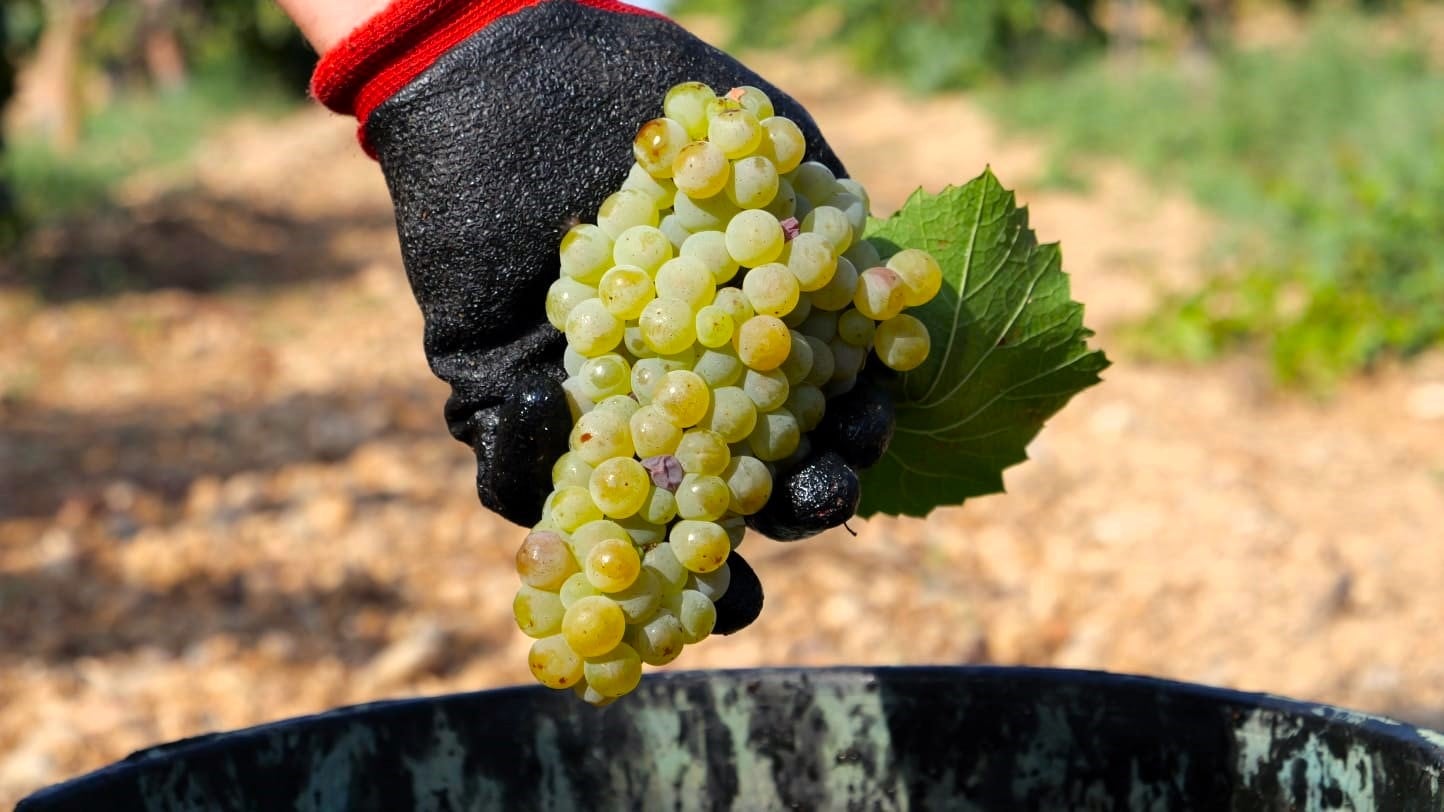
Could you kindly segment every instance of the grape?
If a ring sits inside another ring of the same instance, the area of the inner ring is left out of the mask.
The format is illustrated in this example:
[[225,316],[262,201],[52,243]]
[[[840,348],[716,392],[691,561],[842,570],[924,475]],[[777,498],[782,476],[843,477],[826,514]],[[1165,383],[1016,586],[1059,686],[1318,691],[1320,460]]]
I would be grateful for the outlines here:
[[742,516],[730,515],[719,522],[719,524],[729,536],[729,540],[734,550],[738,548],[744,539],[746,531],[746,521]]
[[593,285],[611,264],[612,250],[612,238],[597,225],[581,224],[571,228],[562,238],[559,251],[561,272],[564,276]]
[[705,113],[709,126],[712,119],[725,112],[744,110],[739,100],[724,96],[715,97],[707,102]]
[[855,309],[849,309],[841,313],[838,323],[837,337],[848,343],[859,347],[866,348],[871,347],[877,325],[874,321]]
[[642,671],[641,659],[633,648],[619,641],[614,649],[601,656],[586,658],[584,666],[584,677],[589,688],[606,698],[617,698],[634,690],[640,682]]
[[676,592],[682,589],[688,577],[689,573],[676,556],[670,543],[662,543],[648,550],[643,559],[643,568],[653,573],[658,579],[664,591]]
[[798,193],[815,203],[827,200],[834,193],[836,182],[833,172],[824,164],[814,161],[799,164],[789,180]]
[[834,275],[824,287],[812,293],[811,301],[815,309],[838,311],[852,304],[859,277],[855,268],[846,258],[839,258]]
[[666,358],[654,357],[639,360],[632,368],[632,393],[644,405],[650,403],[664,375],[670,371],[687,368],[685,364]]
[[752,269],[745,276],[743,282],[743,290],[756,313],[780,318],[794,309],[798,302],[800,292],[797,280],[787,266],[773,262]]
[[797,210],[797,194],[789,182],[779,177],[776,190],[770,201],[761,208],[777,217],[780,221],[790,218],[794,218]]
[[664,525],[672,520],[677,514],[677,505],[673,493],[665,488],[659,487],[652,487],[638,515],[651,524]]
[[835,310],[827,310],[820,307],[814,307],[807,318],[798,329],[807,336],[819,339],[824,342],[829,341],[836,336],[839,320],[839,313]]
[[596,404],[594,409],[611,411],[626,419],[630,420],[631,417],[642,405],[628,394],[620,394],[608,397]]
[[707,522],[715,522],[727,511],[730,501],[730,493],[724,480],[715,475],[689,474],[685,475],[675,495],[679,516],[686,520],[697,520]]
[[583,676],[583,660],[570,647],[562,635],[554,635],[536,641],[532,644],[528,657],[528,664],[533,676],[542,684],[553,689],[563,689],[579,683]]
[[675,191],[675,185],[668,180],[653,178],[639,163],[634,163],[622,185],[623,189],[631,189],[642,192],[653,198],[655,204],[659,211],[672,208]]
[[552,469],[552,483],[554,487],[571,486],[587,487],[592,469],[592,466],[583,460],[576,452],[568,451],[558,458]]
[[745,109],[724,110],[710,119],[708,126],[708,140],[729,159],[739,159],[751,154],[760,146],[763,136],[763,130],[756,116]]
[[568,345],[584,356],[593,357],[609,352],[621,342],[625,325],[608,311],[599,299],[588,299],[577,304],[568,315],[565,328]]
[[672,245],[674,249],[679,250],[686,240],[691,236],[691,233],[681,222],[674,212],[662,217],[659,228]]
[[658,267],[673,256],[673,246],[664,233],[657,226],[639,225],[627,229],[618,236],[613,245],[613,262],[617,265],[630,265],[638,267],[650,274],[655,272]]
[[712,304],[723,309],[732,319],[735,326],[740,325],[756,315],[749,300],[741,288],[727,287],[718,290]]
[[743,266],[754,267],[773,261],[779,256],[785,244],[783,231],[776,217],[763,210],[750,209],[737,213],[727,223],[725,234],[725,243],[730,256]]
[[849,381],[855,377],[861,369],[866,359],[867,350],[844,342],[839,339],[834,339],[829,345],[834,358],[834,371],[831,379],[832,383],[841,383]]
[[712,272],[714,284],[721,285],[731,280],[736,274],[739,268],[737,261],[733,259],[726,249],[725,235],[716,231],[700,231],[687,237],[679,250],[681,256],[697,258]]
[[794,209],[791,217],[800,224],[813,209],[815,205],[804,196],[799,193],[795,192],[795,198]]
[[756,408],[752,400],[743,389],[731,385],[714,390],[711,404],[701,423],[704,428],[715,433],[728,443],[739,441],[749,435],[756,422]]
[[754,370],[765,371],[776,369],[786,358],[790,350],[790,331],[780,319],[765,315],[757,315],[741,324],[734,336],[734,345],[742,362]]
[[788,118],[777,116],[763,118],[760,122],[765,134],[763,142],[759,147],[759,153],[771,159],[775,164],[779,173],[788,173],[799,167],[806,152],[806,143],[804,135],[799,127]]
[[604,274],[596,291],[593,295],[599,298],[608,312],[618,319],[635,319],[641,314],[642,310],[655,296],[653,282],[648,272],[642,268],[634,265],[619,265],[609,270]]
[[663,612],[655,616],[644,625],[638,628],[634,646],[645,663],[655,666],[665,665],[673,661],[681,652],[685,643],[684,635],[681,623],[675,614]]
[[582,416],[573,427],[569,441],[571,450],[577,452],[583,461],[594,466],[611,457],[631,457],[635,451],[631,437],[627,418],[610,411],[594,412]]
[[755,86],[743,85],[732,89],[728,92],[727,97],[738,102],[742,108],[750,113],[760,120],[773,116],[774,112],[773,104],[765,92]]
[[588,359],[570,347],[566,347],[563,352],[563,367],[569,376],[576,376],[580,371],[581,367]]
[[875,246],[868,239],[858,239],[844,253],[844,257],[848,259],[855,267],[868,268],[883,264],[880,256]]
[[546,312],[549,323],[558,330],[564,330],[567,318],[576,305],[597,295],[597,288],[582,283],[570,277],[562,276],[552,283],[548,290],[545,301]]
[[713,275],[704,263],[696,258],[683,256],[668,260],[656,273],[655,285],[658,297],[680,300],[685,302],[692,313],[713,301],[716,292]]
[[906,291],[905,302],[907,307],[915,307],[930,301],[939,292],[942,282],[942,271],[936,260],[929,253],[916,249],[905,249],[890,257],[885,266],[894,271],[901,279]]
[[725,229],[730,220],[740,211],[725,195],[718,195],[708,198],[694,199],[679,191],[674,200],[674,211],[678,224],[694,233]]
[[813,362],[813,354],[812,349],[802,334],[794,331],[791,335],[791,349],[787,358],[777,370],[782,373],[790,385],[795,385],[803,381],[810,372]]
[[908,371],[915,368],[925,361],[930,351],[930,335],[925,325],[913,316],[900,314],[877,325],[875,349],[880,360],[888,367],[898,371]]
[[516,555],[516,569],[524,584],[538,589],[555,590],[573,573],[577,571],[577,564],[564,539],[555,532],[535,531],[527,535]]
[[786,407],[797,419],[801,432],[809,432],[819,424],[825,412],[826,404],[826,397],[817,385],[806,384],[793,389],[786,403]]
[[[717,432],[707,429],[690,429],[685,434],[674,453],[686,474],[717,475],[722,474],[730,460],[730,454],[725,437]],[[714,403],[728,398],[719,392],[714,392]]]
[[629,424],[636,455],[645,458],[674,452],[683,438],[683,432],[652,405],[641,406],[631,417]]
[[707,130],[707,119],[706,112],[708,103],[716,98],[715,92],[708,86],[700,82],[687,82],[672,87],[664,97],[663,108],[665,116],[682,124],[688,137],[695,140],[705,137]]
[[724,191],[731,202],[743,209],[764,208],[774,199],[779,187],[779,176],[772,162],[765,157],[753,155],[733,162],[730,175],[724,187]]
[[555,634],[560,631],[565,610],[557,593],[540,589],[529,585],[522,585],[518,591],[513,602],[513,614],[519,629],[528,636],[534,638],[544,638]]
[[593,546],[604,540],[615,540],[628,541],[629,537],[626,530],[618,523],[609,519],[594,519],[576,528],[570,535],[570,548],[576,560],[580,562],[585,560]]
[[697,423],[706,414],[710,401],[709,391],[705,382],[693,372],[685,370],[675,370],[665,374],[653,398],[653,404],[656,409],[680,428],[687,428]]
[[623,357],[612,352],[589,359],[583,363],[577,375],[582,391],[587,397],[595,402],[626,393],[630,390],[630,367]]
[[647,194],[631,189],[623,189],[613,194],[603,201],[597,214],[597,226],[610,238],[615,239],[629,228],[639,225],[657,226],[659,222],[659,214],[654,200]]
[[751,456],[734,456],[723,475],[728,485],[731,496],[730,509],[737,514],[748,515],[755,513],[765,505],[772,492],[772,479],[771,474],[763,462]]
[[691,306],[684,300],[665,298],[656,298],[646,305],[639,319],[642,336],[647,345],[657,352],[664,355],[679,352],[695,343],[695,318]]
[[[740,380],[744,370],[742,363],[730,346],[724,346],[714,349],[708,349],[699,356],[693,367],[694,371],[713,389],[730,386]],[[703,317],[699,311],[699,323]]]
[[873,267],[860,274],[853,304],[861,314],[876,321],[881,321],[889,319],[901,312],[906,303],[906,288],[900,276],[894,271],[885,267]]
[[697,341],[705,347],[714,348],[724,346],[730,342],[734,329],[734,324],[730,316],[721,308],[709,304],[700,308],[697,312],[695,320],[695,327],[697,335]]
[[780,408],[759,416],[757,424],[749,438],[749,442],[757,458],[768,462],[780,460],[790,455],[797,447],[801,437],[801,431],[797,418],[785,408]]
[[843,212],[851,229],[852,235],[860,235],[866,227],[868,213],[862,200],[844,191],[840,191],[823,201],[826,206]]
[[716,611],[714,603],[697,590],[684,590],[675,601],[677,608],[676,614],[682,627],[684,640],[688,643],[698,643],[712,633],[716,622]]
[[782,318],[785,325],[794,330],[799,327],[806,321],[812,310],[811,297],[806,295],[799,295],[799,299],[796,307]]
[[743,377],[743,390],[759,411],[770,411],[781,406],[789,395],[790,385],[786,375],[779,370],[761,371],[753,369],[747,371]]
[[837,269],[838,259],[828,238],[820,234],[803,232],[789,242],[786,258],[787,267],[796,278],[800,290],[807,292],[816,291],[826,286],[833,277]]
[[578,599],[566,609],[562,623],[562,634],[573,651],[585,658],[600,656],[608,652],[620,643],[625,630],[625,615],[615,602],[604,596],[589,596]]
[[576,602],[586,597],[601,596],[601,592],[592,585],[585,572],[577,572],[567,578],[559,590],[559,597],[564,608],[568,609]]
[[629,540],[605,539],[592,546],[586,557],[584,570],[589,582],[603,593],[611,593],[623,590],[632,585],[641,571],[641,559],[636,549]]
[[672,169],[674,182],[678,191],[692,199],[710,198],[722,191],[730,176],[729,155],[724,154],[724,150],[715,143],[707,141],[695,141],[681,149],[674,160]]
[[851,244],[853,236],[853,228],[846,214],[841,210],[829,205],[818,205],[801,220],[801,227],[804,232],[818,234],[824,237],[832,244],[835,255],[840,256]]
[[828,343],[819,338],[805,335],[805,340],[813,351],[812,366],[804,380],[805,383],[812,386],[819,387],[831,380],[835,370],[835,361],[831,348]]
[[625,518],[634,514],[640,509],[650,487],[650,477],[640,463],[629,456],[612,458],[604,461],[595,467],[589,483],[589,491],[594,503],[609,518]]
[[[657,544],[665,540],[665,526],[651,523],[639,514],[619,521],[619,523],[631,537],[634,543],[640,547],[644,547]],[[653,488],[654,492],[661,489]]]
[[731,549],[730,541],[725,531],[713,521],[682,520],[675,524],[669,534],[669,542],[678,561],[690,572],[710,572],[720,567],[725,561]]
[[562,531],[569,533],[587,522],[602,518],[602,514],[592,501],[587,489],[576,487],[565,487],[553,492],[544,506],[544,510]]
[[642,623],[651,617],[660,606],[662,593],[660,582],[651,571],[642,570],[632,585],[624,589],[610,594],[611,598],[618,604],[629,624]]
[[592,411],[595,407],[594,403],[581,392],[580,382],[574,378],[569,378],[562,383],[562,387],[572,419],[577,420],[581,415]]
[[654,178],[667,178],[671,176],[673,163],[678,153],[690,140],[687,129],[677,121],[666,117],[651,120],[642,126],[633,141],[633,155],[637,163]]
[[634,359],[645,359],[659,356],[658,354],[647,345],[639,326],[628,326],[624,332],[623,346]]
[[837,178],[836,185],[840,190],[856,197],[863,203],[865,210],[870,212],[870,196],[863,185],[855,180],[850,178]]
[[711,573],[693,574],[688,583],[688,589],[695,590],[714,603],[724,595],[730,585],[731,573],[729,565],[725,564]]

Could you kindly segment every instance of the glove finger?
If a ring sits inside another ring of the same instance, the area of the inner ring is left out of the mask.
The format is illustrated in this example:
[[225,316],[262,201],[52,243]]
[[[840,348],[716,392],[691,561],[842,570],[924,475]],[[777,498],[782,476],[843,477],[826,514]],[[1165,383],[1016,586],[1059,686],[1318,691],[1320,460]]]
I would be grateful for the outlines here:
[[875,464],[886,452],[891,440],[895,426],[895,411],[892,399],[888,392],[866,377],[859,377],[853,389],[828,400],[823,420],[811,433],[813,447],[818,451],[834,451],[855,468],[865,469]]
[[771,497],[761,511],[746,518],[748,526],[775,540],[792,541],[806,538],[842,524],[854,515],[860,498],[860,483],[856,472],[836,451],[822,451],[775,479]]
[[556,459],[567,451],[572,420],[563,389],[554,380],[539,376],[521,383],[509,400],[475,413],[471,420],[472,429],[468,441],[473,445],[477,461],[476,487],[481,502],[488,508],[519,525],[530,526],[540,520],[544,502],[551,490],[551,468]]
[[762,609],[764,598],[760,581],[751,566],[737,553],[733,552],[728,559],[730,582],[727,589],[715,603],[717,619],[712,633],[726,635],[746,627],[756,620]]

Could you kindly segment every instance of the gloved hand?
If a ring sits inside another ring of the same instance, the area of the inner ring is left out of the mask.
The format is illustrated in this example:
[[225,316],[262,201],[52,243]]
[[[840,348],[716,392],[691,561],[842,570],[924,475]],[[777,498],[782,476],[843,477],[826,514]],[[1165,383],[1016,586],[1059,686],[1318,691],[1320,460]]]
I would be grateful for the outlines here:
[[[558,275],[557,249],[562,233],[579,220],[593,218],[603,198],[619,188],[632,163],[631,140],[640,124],[658,115],[665,91],[683,81],[699,80],[721,90],[749,83],[767,92],[779,113],[793,119],[807,136],[808,157],[846,174],[808,115],[795,101],[739,63],[662,17],[610,0],[397,0],[326,54],[313,81],[314,94],[332,109],[358,116],[363,144],[379,161],[391,191],[407,274],[425,319],[424,347],[433,372],[453,387],[444,413],[452,434],[476,452],[478,493],[483,504],[519,525],[535,524],[550,488],[550,466],[567,448],[571,419],[561,388],[564,339],[545,319],[543,303],[548,286]],[[807,487],[790,487],[787,473],[778,479],[770,505],[753,525],[781,537],[800,538],[840,524],[853,514],[858,498],[857,474],[846,460],[817,443],[815,456],[799,467]],[[871,443],[884,446],[892,428],[890,411]]]

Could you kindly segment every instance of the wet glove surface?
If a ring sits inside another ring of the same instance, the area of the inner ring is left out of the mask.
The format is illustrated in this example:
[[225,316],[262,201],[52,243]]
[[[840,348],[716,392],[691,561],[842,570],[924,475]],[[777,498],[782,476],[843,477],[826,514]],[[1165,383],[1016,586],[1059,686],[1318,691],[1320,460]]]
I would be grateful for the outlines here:
[[[363,139],[379,160],[391,191],[407,274],[425,318],[425,351],[434,372],[453,387],[445,412],[451,434],[476,450],[478,495],[484,504],[515,523],[535,524],[550,488],[550,464],[566,450],[571,420],[561,388],[564,338],[545,321],[546,289],[558,274],[557,245],[570,225],[593,218],[602,200],[620,186],[632,162],[630,142],[640,124],[660,114],[661,98],[674,83],[697,80],[721,89],[749,83],[767,91],[779,113],[796,121],[808,139],[808,159],[824,162],[840,176],[846,173],[805,111],[791,98],[725,54],[663,18],[561,0],[549,0],[494,19],[453,46],[364,116]],[[818,482],[835,482],[841,496],[856,504],[857,476],[845,460],[819,445],[817,458],[806,463]],[[826,516],[788,529],[791,538],[814,534],[847,518],[794,506],[781,508],[782,516]],[[773,502],[793,489],[781,488]]]

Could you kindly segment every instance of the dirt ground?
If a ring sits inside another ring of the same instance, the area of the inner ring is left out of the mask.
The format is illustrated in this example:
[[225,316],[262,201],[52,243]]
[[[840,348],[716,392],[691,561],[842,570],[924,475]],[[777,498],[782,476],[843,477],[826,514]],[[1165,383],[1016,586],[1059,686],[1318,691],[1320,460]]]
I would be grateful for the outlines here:
[[[147,744],[379,698],[485,688],[526,681],[526,641],[510,622],[511,558],[522,531],[484,513],[473,497],[470,454],[443,431],[443,389],[424,368],[419,317],[401,272],[384,186],[343,121],[310,110],[276,122],[242,122],[206,145],[193,168],[130,183],[118,211],[76,230],[40,236],[30,251],[45,272],[46,298],[6,277],[0,300],[0,807],[35,788],[105,764]],[[771,592],[758,624],[690,650],[676,667],[933,663],[1026,663],[1150,674],[1326,701],[1444,726],[1444,544],[1444,357],[1357,381],[1327,404],[1276,393],[1249,361],[1199,368],[1141,365],[1114,350],[1115,367],[1049,425],[1008,479],[1009,492],[914,520],[874,520],[797,545],[749,539],[745,550]],[[756,60],[761,70],[799,94],[885,213],[918,184],[932,189],[973,177],[987,164],[1028,203],[1043,240],[1062,240],[1075,291],[1106,349],[1119,321],[1146,309],[1157,287],[1193,276],[1212,229],[1201,212],[1117,167],[1098,166],[1088,193],[1039,190],[1040,146],[1004,137],[967,97],[912,101],[887,88],[860,84],[835,66]],[[150,271],[150,286],[120,295],[100,295],[119,259]]]

